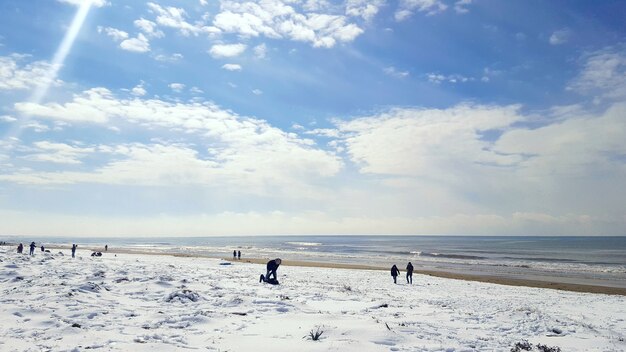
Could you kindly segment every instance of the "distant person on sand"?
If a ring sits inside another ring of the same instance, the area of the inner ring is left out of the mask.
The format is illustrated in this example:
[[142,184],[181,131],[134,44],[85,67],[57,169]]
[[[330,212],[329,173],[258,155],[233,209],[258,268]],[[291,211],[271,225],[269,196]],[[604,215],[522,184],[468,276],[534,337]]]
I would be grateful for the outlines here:
[[406,268],[406,275],[407,283],[413,284],[412,283],[412,276],[414,268],[411,262],[409,262]]
[[17,252],[18,254],[22,254],[23,252],[23,245],[24,244],[20,243],[17,248]]
[[76,248],[77,250],[77,245],[75,244],[73,244],[71,249],[72,257],[73,258],[75,258]]
[[108,245],[105,245],[105,251],[108,251]]
[[267,270],[265,277],[267,281],[269,281],[273,275],[274,280],[277,280],[277,270],[281,263],[282,262],[280,258],[275,258],[277,259],[271,260],[269,261],[266,266]]
[[241,251],[240,250],[237,252],[237,256],[240,261],[241,258]]
[[391,269],[391,276],[393,277],[394,283],[395,284],[397,284],[397,277],[400,273],[400,271],[395,264],[394,264]]
[[30,247],[30,251],[29,253],[31,256],[34,255],[35,248],[36,246],[35,242],[31,242]]
[[41,251],[44,252],[45,252],[45,250],[44,245],[41,245]]
[[233,252],[233,259],[236,259],[237,255],[237,253],[235,249]]

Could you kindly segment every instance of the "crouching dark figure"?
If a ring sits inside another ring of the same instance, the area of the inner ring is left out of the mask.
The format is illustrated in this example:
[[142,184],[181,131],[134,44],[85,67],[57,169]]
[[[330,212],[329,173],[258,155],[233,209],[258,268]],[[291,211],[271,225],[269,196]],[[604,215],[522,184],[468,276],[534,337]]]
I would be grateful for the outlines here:
[[279,281],[275,278],[269,278],[271,279],[266,278],[262,273],[260,276],[260,281],[258,282],[263,282],[268,283],[274,285],[279,285]]
[[260,281],[276,285],[278,284],[277,275],[277,270],[281,263],[282,262],[280,258],[275,258],[277,259],[271,260],[269,261],[266,266],[267,271],[265,275],[261,275],[260,280]]

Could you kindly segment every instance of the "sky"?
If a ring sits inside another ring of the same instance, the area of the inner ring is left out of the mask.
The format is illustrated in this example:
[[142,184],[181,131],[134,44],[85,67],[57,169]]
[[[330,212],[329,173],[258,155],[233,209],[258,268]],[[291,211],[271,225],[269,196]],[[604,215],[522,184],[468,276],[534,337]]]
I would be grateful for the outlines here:
[[623,1],[445,0],[158,0],[146,1],[96,0],[3,0],[0,7],[0,234],[48,236],[193,236],[279,234],[594,235],[626,235],[626,5]]

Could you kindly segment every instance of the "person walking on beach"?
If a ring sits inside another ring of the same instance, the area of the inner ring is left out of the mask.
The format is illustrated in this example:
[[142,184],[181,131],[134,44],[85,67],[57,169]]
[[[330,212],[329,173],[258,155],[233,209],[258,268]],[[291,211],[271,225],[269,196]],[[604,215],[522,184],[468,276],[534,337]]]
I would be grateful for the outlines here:
[[30,247],[30,251],[29,253],[31,256],[34,255],[35,248],[36,246],[35,242],[31,242]]
[[71,249],[72,257],[73,258],[75,258],[76,248],[77,250],[77,245],[75,244],[73,244]]
[[105,245],[105,251],[108,251],[108,245]]
[[18,254],[22,254],[23,252],[23,244],[21,243],[20,242],[17,248],[17,252]]
[[406,275],[407,283],[413,284],[412,283],[412,276],[414,268],[411,262],[409,262],[406,268]]
[[394,283],[395,284],[397,284],[397,277],[400,273],[400,271],[395,264],[394,264],[391,269],[391,276],[393,277]]
[[281,263],[281,259],[279,258],[275,258],[277,259],[271,260],[269,261],[266,266],[267,271],[265,276],[266,280],[270,280],[272,275],[273,275],[274,279],[277,280],[277,270]]
[[237,255],[237,253],[235,249],[233,252],[233,259],[236,259]]
[[41,245],[41,251],[44,252],[45,252],[45,248],[44,245]]
[[241,253],[240,249],[237,253],[238,260],[242,259],[241,258]]

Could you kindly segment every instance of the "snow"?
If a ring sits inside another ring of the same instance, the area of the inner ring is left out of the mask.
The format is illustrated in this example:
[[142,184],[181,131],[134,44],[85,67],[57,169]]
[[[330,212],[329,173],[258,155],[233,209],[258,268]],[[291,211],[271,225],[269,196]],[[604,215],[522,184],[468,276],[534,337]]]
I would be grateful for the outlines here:
[[[281,286],[258,283],[259,274],[266,272],[264,266],[239,262],[227,265],[216,259],[104,253],[100,258],[90,257],[87,251],[77,251],[77,258],[56,253],[38,253],[33,257],[15,254],[12,248],[2,247],[0,251],[0,351],[168,351],[177,350],[232,351],[507,351],[516,343],[523,340],[559,347],[564,351],[626,351],[626,297],[499,285],[414,275],[412,284],[395,284],[387,271],[377,271],[281,266],[278,271]],[[310,340],[309,332],[323,331],[319,341]]]

